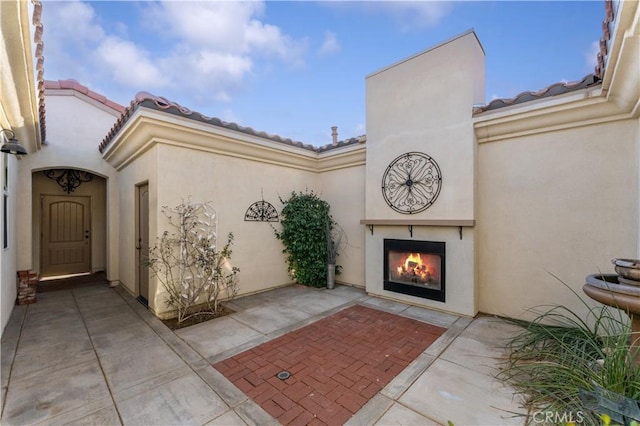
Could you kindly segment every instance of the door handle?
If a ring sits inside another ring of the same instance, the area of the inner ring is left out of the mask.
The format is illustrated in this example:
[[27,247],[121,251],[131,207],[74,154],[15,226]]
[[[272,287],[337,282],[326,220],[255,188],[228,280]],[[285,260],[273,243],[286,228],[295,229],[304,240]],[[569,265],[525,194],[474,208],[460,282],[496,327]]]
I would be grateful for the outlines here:
[[90,232],[89,230],[85,230],[85,238],[88,239],[90,238]]
[[138,250],[141,250],[142,246],[142,242],[141,238],[139,238],[138,243],[136,246],[137,251]]

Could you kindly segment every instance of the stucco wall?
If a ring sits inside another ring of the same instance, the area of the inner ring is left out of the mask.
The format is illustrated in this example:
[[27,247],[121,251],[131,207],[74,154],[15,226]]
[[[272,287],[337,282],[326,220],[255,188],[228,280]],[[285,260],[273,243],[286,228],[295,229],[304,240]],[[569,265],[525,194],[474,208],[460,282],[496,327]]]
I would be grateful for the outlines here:
[[324,172],[319,175],[319,196],[329,203],[333,217],[345,232],[344,243],[344,249],[338,254],[337,263],[342,266],[341,274],[336,278],[337,282],[363,287],[365,286],[365,233],[366,227],[360,223],[360,219],[364,218],[365,212],[365,169],[364,165],[357,166]]
[[[474,316],[478,311],[476,301],[476,288],[474,284],[475,263],[474,252],[475,230],[471,228],[463,229],[463,238],[459,239],[459,231],[457,227],[430,227],[422,226],[413,228],[413,234],[411,238],[407,227],[374,226],[374,235],[367,235],[367,249],[366,256],[367,272],[372,277],[367,279],[367,291],[380,296],[443,311],[452,312],[468,316]],[[442,302],[416,297],[389,291],[383,289],[384,255],[383,257],[384,239],[392,239],[445,242],[446,246],[445,264],[446,278],[446,302]]]
[[118,235],[116,225],[118,206],[118,198],[113,196],[113,188],[117,186],[118,175],[115,169],[102,159],[97,149],[98,144],[112,126],[118,114],[104,105],[72,90],[48,89],[46,93],[47,104],[47,145],[37,152],[27,155],[21,162],[19,176],[21,197],[18,203],[19,230],[18,269],[39,269],[38,259],[32,255],[40,249],[34,245],[38,240],[32,226],[32,221],[39,219],[32,216],[35,211],[31,206],[39,200],[33,199],[32,186],[32,173],[51,168],[75,168],[91,172],[106,179],[107,190],[106,211],[103,213],[109,223],[108,230],[102,241],[103,247],[96,253],[106,252],[104,260],[108,279],[117,281],[117,257],[110,255],[118,252]]
[[[265,163],[166,145],[158,145],[158,165],[160,172],[158,176],[158,206],[176,206],[188,197],[193,201],[211,201],[218,214],[218,234],[225,242],[228,232],[234,232],[234,242],[231,264],[240,268],[239,280],[239,294],[246,294],[286,284],[291,282],[286,266],[282,243],[275,238],[272,225],[279,229],[279,223],[255,222],[244,221],[245,212],[252,203],[263,199],[269,202],[279,211],[283,208],[278,198],[287,199],[292,191],[317,190],[314,173]],[[167,228],[166,220],[158,208],[158,223],[157,236]],[[160,306],[165,296],[161,290],[157,295],[156,306]]]
[[[474,256],[474,230],[466,229],[463,241],[458,238],[459,227],[451,225],[440,227],[428,226],[414,227],[412,237],[406,227],[419,220],[464,220],[471,221],[475,219],[475,197],[476,149],[472,119],[472,105],[484,99],[484,53],[474,33],[468,32],[437,46],[368,76],[366,81],[367,95],[366,210],[366,220],[384,220],[397,222],[374,227],[373,234],[366,234],[366,288],[370,293],[420,305],[470,316],[477,314]],[[445,303],[383,290],[383,243],[385,238],[445,242],[447,269]],[[405,214],[393,210],[384,199],[381,189],[383,176],[389,164],[398,157],[409,152],[419,152],[430,156],[440,167],[442,181],[439,196],[431,206],[419,213]]]
[[403,153],[414,151],[422,152],[432,157],[440,167],[443,176],[442,189],[436,202],[424,212],[412,215],[413,219],[474,219],[474,142],[471,108],[474,103],[482,102],[484,98],[484,54],[474,33],[470,32],[371,75],[366,79],[367,103],[366,215],[370,219],[406,219],[407,215],[391,210],[382,197],[380,181],[388,164]]
[[627,120],[480,144],[478,149],[477,245],[479,288],[479,306],[481,311],[501,315],[522,316],[526,309],[543,304],[564,304],[579,312],[584,310],[577,298],[558,279],[565,283],[591,304],[591,300],[581,292],[586,276],[593,273],[614,273],[610,259],[617,257],[638,258],[638,120]]
[[[17,226],[18,222],[17,217],[17,208],[18,199],[17,195],[18,167],[18,161],[15,156],[1,153],[8,165],[8,192],[7,217],[8,221],[7,234],[8,247],[5,249],[0,245],[0,260],[1,298],[0,312],[2,331],[3,331],[8,321],[17,297],[16,279],[17,263],[16,251],[18,246],[17,241]],[[4,188],[5,184],[5,175],[4,170],[0,170],[0,189]],[[3,233],[0,229],[0,244],[2,243]],[[3,203],[0,200],[0,209]]]
[[[157,236],[157,214],[151,214],[159,211],[157,194],[158,182],[158,149],[154,147],[142,154],[136,161],[120,171],[118,192],[119,202],[119,208],[117,212],[118,222],[119,243],[117,254],[119,269],[118,273],[120,284],[126,288],[132,295],[139,296],[137,285],[138,259],[136,250],[137,240],[137,191],[136,187],[141,184],[148,183],[149,189],[149,222],[150,242],[153,246]],[[149,302],[151,309],[156,309],[155,301],[152,298]]]

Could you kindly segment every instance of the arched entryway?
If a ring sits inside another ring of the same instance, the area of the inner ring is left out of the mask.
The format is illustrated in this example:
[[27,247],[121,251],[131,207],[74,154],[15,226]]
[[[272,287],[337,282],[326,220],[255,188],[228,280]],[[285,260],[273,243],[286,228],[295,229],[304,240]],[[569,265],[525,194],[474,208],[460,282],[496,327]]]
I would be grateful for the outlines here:
[[106,244],[107,221],[106,204],[106,179],[102,177],[84,170],[56,168],[38,171],[32,173],[33,207],[33,264],[37,269],[41,278],[47,278],[87,273],[93,273],[106,270],[107,249]]

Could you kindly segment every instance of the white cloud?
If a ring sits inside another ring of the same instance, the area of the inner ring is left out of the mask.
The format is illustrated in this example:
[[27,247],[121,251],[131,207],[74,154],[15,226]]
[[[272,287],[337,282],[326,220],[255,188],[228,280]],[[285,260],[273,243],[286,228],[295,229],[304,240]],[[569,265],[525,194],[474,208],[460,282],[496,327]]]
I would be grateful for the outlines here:
[[[101,25],[102,19],[90,4],[78,1],[64,2],[46,1],[43,7],[43,18],[45,29],[45,78],[54,79],[74,78],[95,90],[108,85],[112,91],[104,94],[113,99],[117,92],[134,93],[141,90],[152,91],[159,95],[189,97],[230,101],[252,74],[257,60],[269,60],[296,66],[302,66],[307,48],[306,40],[293,40],[278,27],[261,21],[265,6],[264,2],[252,1],[247,2],[227,1],[186,2],[175,1],[143,3],[128,7],[120,19]],[[145,38],[133,39],[130,34],[141,34]],[[130,12],[142,11],[139,18]]]
[[159,68],[154,64],[145,50],[131,41],[123,40],[114,36],[109,36],[100,42],[93,56],[97,63],[103,65],[106,72],[112,75],[113,79],[123,85],[135,89],[144,88],[149,90],[166,86],[170,83]]
[[340,44],[337,39],[337,35],[333,32],[327,31],[323,42],[318,52],[319,56],[325,56],[333,54],[339,52],[341,48]]
[[211,50],[236,55],[274,55],[288,62],[296,64],[300,63],[306,50],[305,40],[296,41],[282,33],[279,27],[261,22],[258,18],[264,13],[264,2],[255,1],[243,2],[231,1],[185,2],[168,1],[150,5],[147,24],[175,40],[184,49],[195,51]]
[[416,1],[395,0],[387,1],[379,1],[356,1],[350,2],[332,1],[322,2],[327,7],[338,9],[351,9],[355,8],[366,13],[385,15],[393,19],[396,25],[405,31],[417,28],[433,27],[441,22],[450,13],[453,8],[453,2],[449,1],[434,1],[430,0]]
[[448,2],[434,1],[392,1],[386,2],[373,3],[380,6],[384,12],[391,14],[404,30],[408,30],[412,28],[418,28],[431,27],[438,24],[448,15],[452,8],[452,4]]
[[247,57],[238,56],[227,53],[211,51],[203,51],[196,55],[191,55],[193,70],[198,74],[213,74],[218,75],[225,74],[232,80],[240,80],[242,76],[251,71],[252,61]]
[[86,57],[90,55],[96,43],[105,37],[104,30],[95,23],[95,13],[92,7],[84,3],[76,1],[66,2],[54,2],[48,1],[43,3],[44,48],[45,68],[45,79],[66,79],[71,78],[76,79],[86,84],[92,74],[91,65],[86,63]]
[[242,52],[247,52],[245,30],[252,17],[261,12],[263,5],[259,2],[214,1],[208,2],[187,2],[169,1],[150,4],[147,9],[147,24],[155,29],[158,33],[171,36],[175,39],[193,45],[227,51]]
[[200,102],[212,99],[223,102],[230,102],[233,97],[233,93],[241,86],[243,82],[251,72],[253,65],[252,60],[248,57],[234,55],[223,52],[218,52],[211,50],[171,55],[161,60],[162,67],[166,74],[170,76],[175,90],[185,93]]
[[47,36],[47,41],[52,43],[61,42],[79,45],[87,44],[104,38],[104,31],[95,21],[95,11],[90,5],[79,1],[58,2],[50,1],[45,1],[43,5],[43,19]]
[[306,49],[306,40],[297,41],[284,34],[279,27],[265,23],[258,19],[264,14],[265,3],[256,1],[244,2],[229,1],[185,2],[168,1],[150,4],[146,9],[146,22],[171,48],[161,60],[165,73],[172,76],[175,86],[190,92],[196,99],[203,100],[213,97],[217,100],[228,102],[254,71],[258,58],[276,59],[295,66],[303,66]]
[[295,41],[289,37],[282,34],[280,28],[272,25],[262,23],[256,20],[252,20],[246,28],[246,42],[251,51],[264,54],[274,54],[287,62],[298,65],[304,65],[303,56],[307,48],[306,40]]

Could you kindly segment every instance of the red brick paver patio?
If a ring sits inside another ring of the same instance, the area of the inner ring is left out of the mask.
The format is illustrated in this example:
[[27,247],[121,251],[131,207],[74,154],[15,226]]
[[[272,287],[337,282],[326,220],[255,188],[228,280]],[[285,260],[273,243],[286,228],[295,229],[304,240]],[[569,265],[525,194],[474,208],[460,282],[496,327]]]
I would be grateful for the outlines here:
[[[323,424],[337,425],[345,422],[443,333],[446,329],[363,306],[356,305],[321,320],[212,365],[283,425]],[[276,377],[280,371],[288,371],[291,375],[288,379],[282,380]]]

